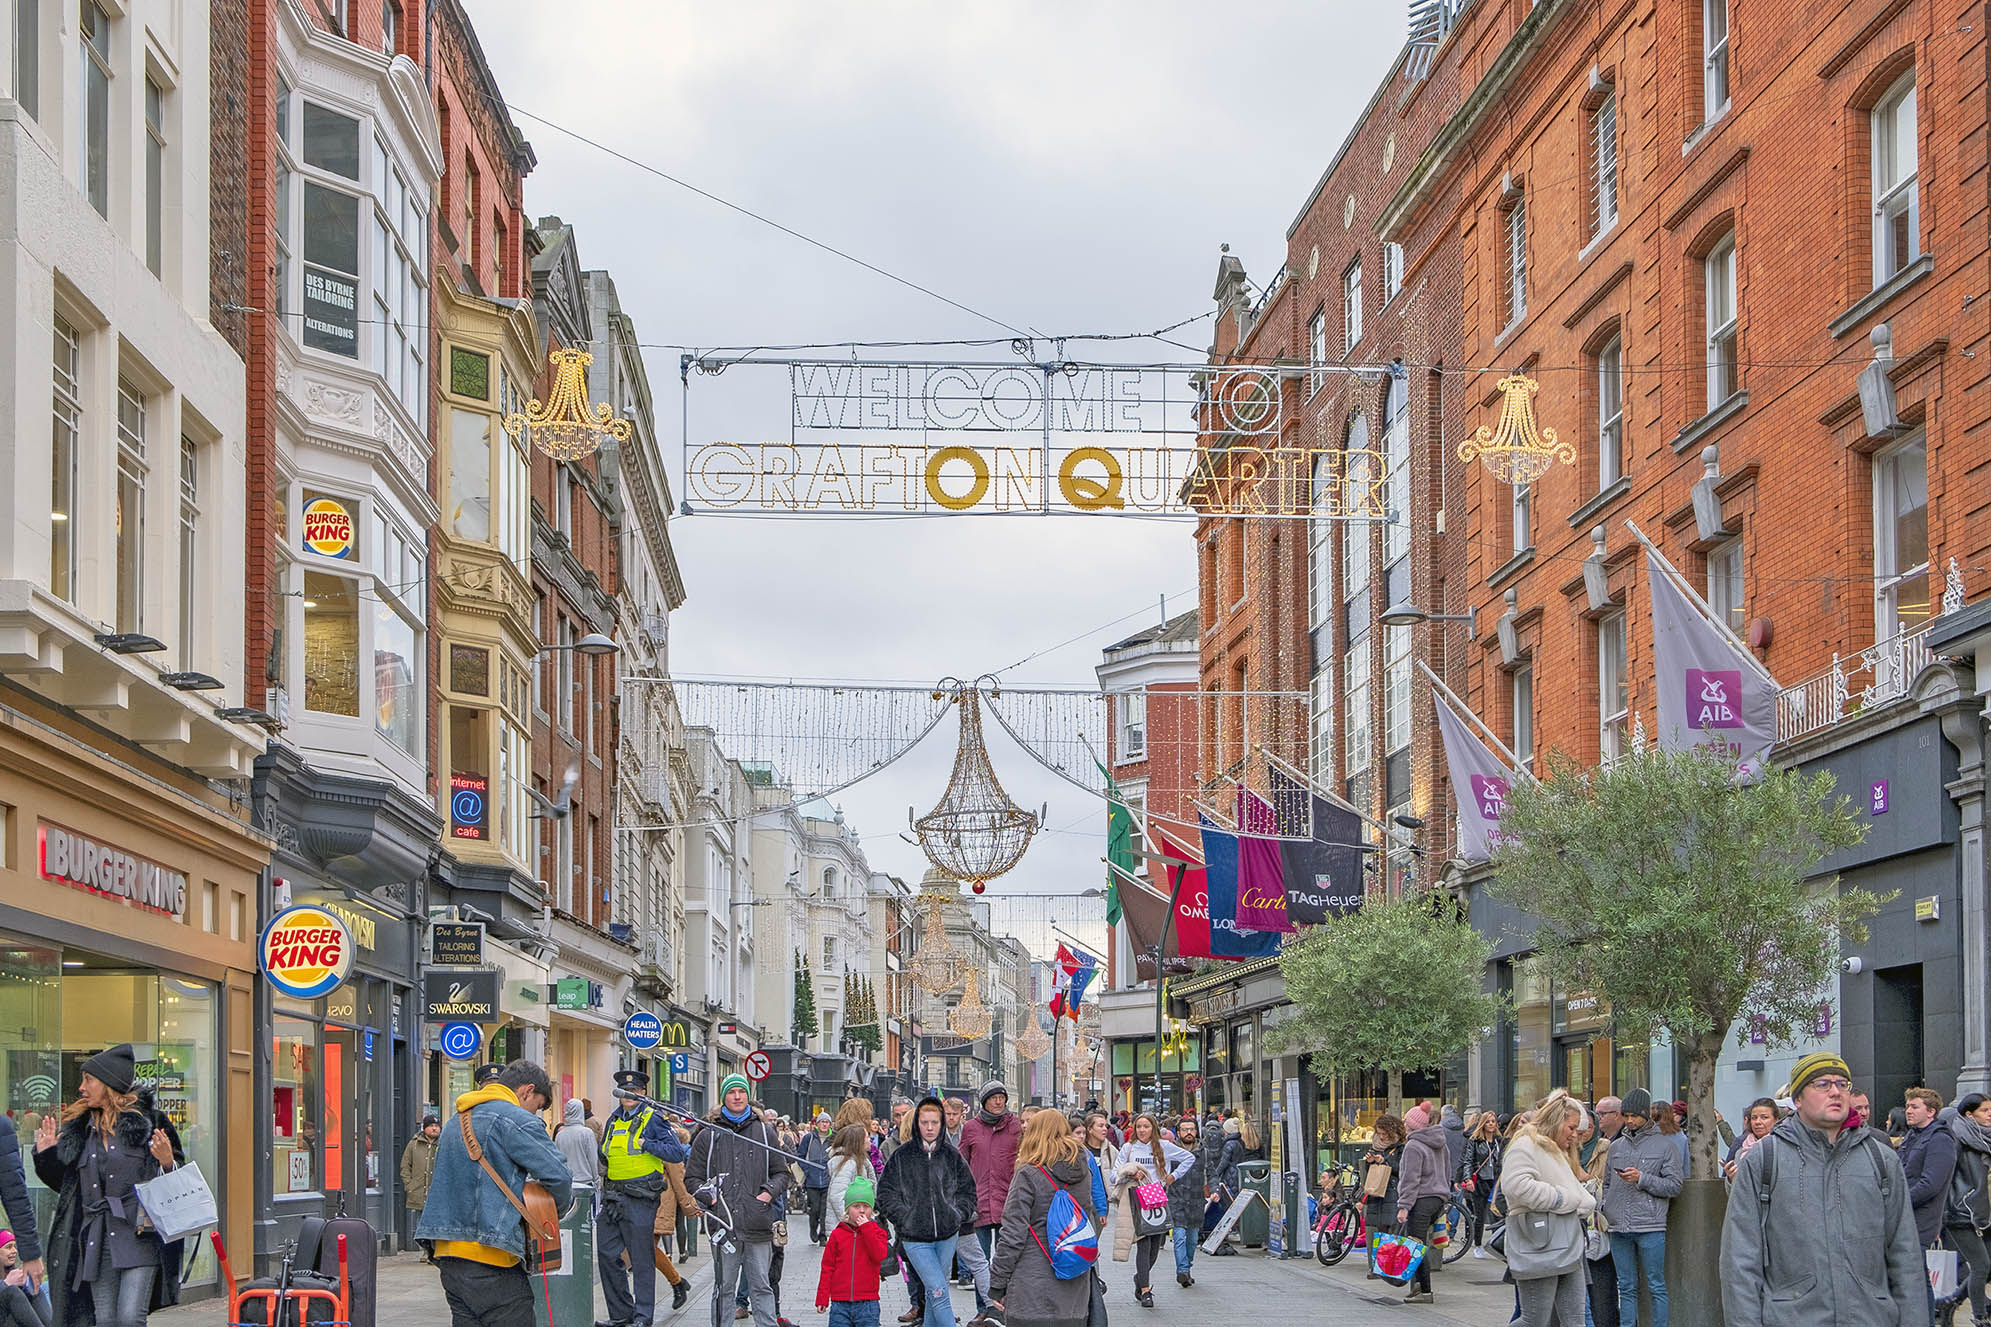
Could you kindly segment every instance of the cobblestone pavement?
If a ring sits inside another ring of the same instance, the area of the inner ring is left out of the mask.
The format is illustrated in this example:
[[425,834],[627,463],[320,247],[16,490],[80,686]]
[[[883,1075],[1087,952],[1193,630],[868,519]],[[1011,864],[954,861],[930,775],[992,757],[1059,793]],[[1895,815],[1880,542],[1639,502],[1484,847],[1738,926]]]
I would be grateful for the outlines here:
[[[1281,1324],[1324,1323],[1360,1327],[1505,1327],[1512,1308],[1511,1289],[1500,1282],[1501,1261],[1463,1258],[1435,1276],[1433,1305],[1405,1305],[1402,1290],[1365,1278],[1363,1264],[1355,1257],[1330,1270],[1311,1258],[1280,1260],[1250,1249],[1235,1257],[1214,1258],[1197,1253],[1194,1288],[1177,1286],[1167,1249],[1157,1267],[1154,1310],[1142,1309],[1132,1298],[1132,1263],[1104,1262],[1108,1307],[1114,1327],[1201,1327],[1260,1322]],[[385,1259],[381,1265],[377,1327],[445,1327],[448,1315],[435,1270],[410,1253]],[[820,1322],[812,1308],[821,1250],[804,1239],[790,1242],[783,1279],[782,1310],[800,1327]],[[712,1261],[702,1247],[700,1255],[679,1267],[692,1281],[693,1297],[679,1314],[661,1313],[656,1327],[707,1327]],[[209,1300],[153,1314],[151,1327],[221,1327],[226,1316],[221,1302]],[[894,1279],[883,1286],[882,1324],[889,1327],[909,1303],[903,1281]],[[973,1292],[957,1288],[954,1301],[961,1327],[974,1315]],[[1110,1230],[1101,1246],[1111,1254]]]

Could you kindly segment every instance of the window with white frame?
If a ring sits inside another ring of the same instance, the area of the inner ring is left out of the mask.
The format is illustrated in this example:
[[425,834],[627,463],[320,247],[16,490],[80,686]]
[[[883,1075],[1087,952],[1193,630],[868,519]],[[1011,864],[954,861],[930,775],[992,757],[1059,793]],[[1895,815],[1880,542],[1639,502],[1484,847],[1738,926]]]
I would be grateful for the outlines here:
[[1361,339],[1363,331],[1362,265],[1359,256],[1343,273],[1343,356],[1349,356]]
[[1599,351],[1596,357],[1596,373],[1598,408],[1598,490],[1603,491],[1623,475],[1623,357],[1621,336],[1613,336]]
[[1339,510],[1340,493],[1336,487],[1335,465],[1330,457],[1324,453],[1315,457],[1310,497],[1312,510],[1308,531],[1309,629],[1318,633],[1330,625],[1337,600],[1331,576],[1330,557],[1335,532],[1339,524],[1331,515]]
[[179,652],[182,670],[192,671],[197,668],[197,640],[201,579],[200,535],[201,499],[201,449],[193,438],[184,435],[181,441],[179,499]]
[[1310,686],[1311,733],[1309,771],[1311,780],[1318,786],[1329,786],[1334,778],[1333,721],[1334,695],[1332,667],[1324,665],[1313,676]]
[[76,536],[75,504],[80,429],[82,424],[80,339],[74,328],[58,314],[53,321],[53,385],[52,398],[49,591],[55,596],[71,603],[75,602]]
[[1593,239],[1610,230],[1617,220],[1619,176],[1615,94],[1604,97],[1589,113],[1588,142],[1591,154],[1589,236]]
[[1743,545],[1740,537],[1726,541],[1707,554],[1707,600],[1717,619],[1739,634],[1746,623],[1745,611]]
[[1344,762],[1346,777],[1352,778],[1370,768],[1372,723],[1370,709],[1371,665],[1369,635],[1365,632],[1352,641],[1343,658],[1347,715],[1345,731]]
[[40,0],[17,0],[15,6],[13,63],[12,67],[14,96],[22,111],[31,118],[39,119],[39,18]]
[[1322,367],[1327,362],[1327,344],[1326,315],[1324,306],[1315,311],[1308,324],[1309,363],[1313,370],[1310,376],[1309,392],[1319,391],[1326,377]]
[[1915,75],[1911,69],[1887,93],[1870,114],[1874,221],[1874,282],[1876,287],[1902,271],[1919,256],[1918,148]]
[[402,13],[400,5],[393,0],[383,0],[381,12],[382,20],[382,52],[391,57],[398,53]]
[[1703,11],[1704,113],[1704,120],[1713,121],[1728,108],[1730,97],[1729,34],[1728,0],[1702,0]]
[[1527,269],[1526,196],[1517,194],[1505,213],[1504,240],[1506,261],[1504,265],[1504,327],[1511,327],[1524,319],[1527,309]]
[[113,75],[110,35],[112,18],[96,0],[82,0],[79,17],[80,69],[80,185],[94,208],[103,216],[108,217],[111,118],[110,87]]
[[1391,755],[1408,748],[1411,738],[1411,682],[1412,668],[1411,649],[1412,627],[1394,627],[1384,629],[1384,751]]
[[833,866],[824,868],[822,876],[822,894],[824,898],[832,900],[837,897],[837,875],[836,870]]
[[162,275],[163,253],[165,169],[166,139],[164,117],[165,92],[149,72],[144,81],[145,151],[145,256],[148,269],[156,276]]
[[122,377],[118,384],[117,421],[117,480],[115,566],[115,621],[118,632],[139,632],[143,630],[144,512],[147,463],[146,452],[148,403],[141,389]]
[[824,936],[823,941],[822,952],[823,972],[826,978],[830,976],[835,972],[838,962],[837,938],[833,936]]
[[1736,344],[1737,337],[1736,247],[1732,233],[1714,246],[1704,262],[1707,408],[1712,410],[1727,400],[1738,388]]
[[1532,547],[1532,484],[1515,483],[1510,491],[1511,551],[1517,555]]
[[1596,625],[1597,653],[1597,671],[1600,707],[1600,760],[1607,763],[1621,757],[1628,749],[1628,727],[1629,699],[1626,648],[1625,616],[1621,610],[1599,619]]
[[1524,771],[1532,771],[1534,742],[1534,710],[1532,665],[1516,668],[1510,675],[1510,699],[1512,722],[1510,735],[1512,752],[1517,756]]
[[1146,756],[1146,694],[1144,689],[1135,689],[1121,693],[1115,698],[1119,721],[1117,748],[1119,760],[1125,762],[1141,759]]
[[1383,271],[1382,303],[1386,306],[1401,292],[1403,278],[1403,250],[1400,243],[1387,242],[1382,245]]
[[1925,624],[1931,616],[1931,597],[1926,448],[1925,439],[1919,435],[1877,456],[1873,466],[1875,528],[1876,640],[1885,640]]
[[1411,488],[1410,430],[1407,383],[1402,377],[1393,374],[1389,379],[1384,398],[1384,451],[1386,468],[1385,487],[1389,519],[1383,529],[1383,564],[1388,569],[1409,551]]
[[571,733],[574,729],[574,699],[576,687],[574,669],[576,633],[571,620],[561,615],[558,626],[556,700],[558,723],[561,731]]

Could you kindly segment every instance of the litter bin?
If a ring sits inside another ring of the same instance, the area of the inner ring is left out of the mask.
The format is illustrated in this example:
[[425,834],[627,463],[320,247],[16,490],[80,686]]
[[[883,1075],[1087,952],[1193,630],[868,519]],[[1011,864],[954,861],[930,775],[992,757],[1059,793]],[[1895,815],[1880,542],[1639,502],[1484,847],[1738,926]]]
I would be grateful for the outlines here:
[[[596,1194],[592,1186],[576,1184],[572,1209],[562,1218],[562,1258],[559,1270],[548,1274],[544,1292],[535,1284],[534,1315],[537,1327],[592,1327],[594,1320],[594,1296],[595,1266],[593,1214]],[[648,1245],[637,1251],[648,1257]],[[550,1299],[552,1319],[547,1318]]]
[[1238,1165],[1239,1180],[1243,1188],[1255,1192],[1258,1196],[1256,1201],[1251,1201],[1239,1219],[1237,1229],[1239,1240],[1248,1247],[1266,1247],[1269,1235],[1270,1167],[1266,1161],[1244,1161]]

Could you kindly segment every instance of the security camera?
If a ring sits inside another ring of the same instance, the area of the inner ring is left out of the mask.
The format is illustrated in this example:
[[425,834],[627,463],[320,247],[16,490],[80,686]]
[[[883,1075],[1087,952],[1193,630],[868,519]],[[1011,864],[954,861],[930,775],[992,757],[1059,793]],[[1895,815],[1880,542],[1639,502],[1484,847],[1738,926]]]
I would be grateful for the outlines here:
[[1840,965],[1843,972],[1850,975],[1859,974],[1863,969],[1863,960],[1857,956],[1849,956],[1841,960]]

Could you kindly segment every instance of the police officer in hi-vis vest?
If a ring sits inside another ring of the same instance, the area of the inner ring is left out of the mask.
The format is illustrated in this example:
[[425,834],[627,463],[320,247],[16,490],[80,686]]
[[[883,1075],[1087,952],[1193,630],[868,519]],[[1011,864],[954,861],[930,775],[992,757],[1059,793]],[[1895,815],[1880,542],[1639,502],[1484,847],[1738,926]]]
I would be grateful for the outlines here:
[[[651,1327],[655,1305],[654,1224],[659,1200],[668,1182],[665,1162],[685,1162],[691,1153],[662,1112],[624,1100],[605,1122],[602,1145],[603,1200],[597,1218],[596,1241],[598,1267],[608,1316],[606,1327]],[[646,1074],[624,1069],[613,1076],[617,1088],[646,1094],[650,1088]]]

